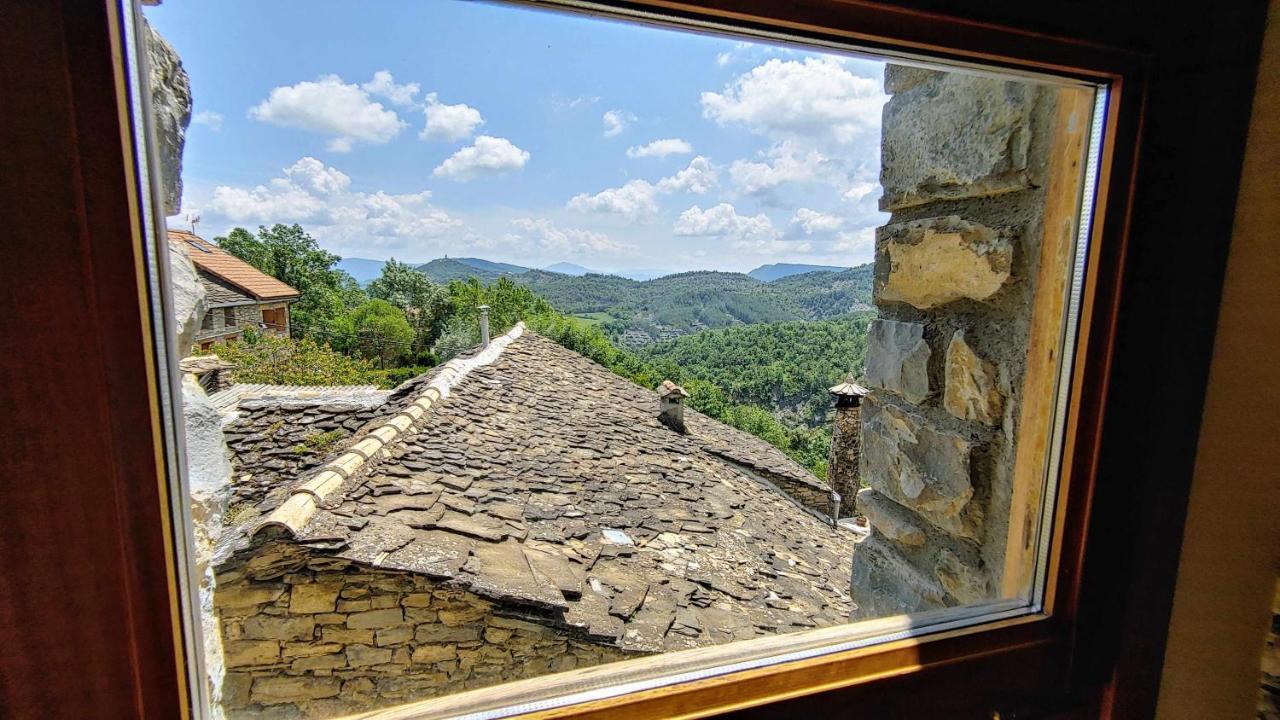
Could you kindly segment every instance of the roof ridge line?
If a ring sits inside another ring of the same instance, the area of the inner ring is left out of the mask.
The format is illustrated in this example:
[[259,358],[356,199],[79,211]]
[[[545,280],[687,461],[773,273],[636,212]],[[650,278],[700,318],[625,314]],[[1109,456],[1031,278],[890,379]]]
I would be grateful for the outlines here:
[[430,412],[435,404],[447,398],[451,392],[471,371],[494,362],[510,343],[524,334],[525,326],[522,320],[506,333],[492,340],[487,348],[469,358],[456,358],[447,362],[412,403],[367,433],[363,439],[350,447],[341,455],[321,465],[309,480],[292,488],[289,497],[250,530],[249,537],[254,537],[267,528],[281,528],[292,537],[298,536],[324,500],[340,487],[371,458],[411,428]]

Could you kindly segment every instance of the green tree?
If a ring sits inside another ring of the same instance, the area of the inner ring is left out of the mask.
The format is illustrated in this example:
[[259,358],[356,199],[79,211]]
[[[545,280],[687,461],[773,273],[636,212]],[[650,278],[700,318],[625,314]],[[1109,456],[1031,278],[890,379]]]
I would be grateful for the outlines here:
[[372,298],[389,302],[403,311],[414,331],[413,352],[416,359],[427,357],[432,344],[442,333],[452,308],[448,291],[445,287],[431,281],[422,273],[412,266],[398,262],[393,257],[384,265],[381,276],[370,283],[367,289],[368,295]]
[[363,384],[374,382],[372,369],[367,361],[348,357],[309,338],[296,340],[268,335],[259,335],[252,339],[230,344],[216,344],[210,351],[235,365],[232,373],[236,382],[294,385],[336,385]]
[[350,342],[351,350],[365,358],[378,360],[381,367],[392,365],[409,352],[413,344],[415,334],[401,309],[384,300],[376,299],[364,303],[351,312],[348,325],[351,337]]
[[343,340],[335,331],[344,315],[367,299],[364,293],[348,274],[334,267],[341,257],[321,249],[316,241],[298,225],[275,224],[270,228],[261,225],[256,238],[242,228],[234,228],[227,236],[214,238],[221,248],[298,290],[301,298],[291,307],[292,323],[304,333],[314,333],[342,348]]
[[237,227],[229,232],[227,236],[214,238],[219,247],[267,274],[274,274],[271,265],[270,254],[266,246],[251,233],[243,228]]

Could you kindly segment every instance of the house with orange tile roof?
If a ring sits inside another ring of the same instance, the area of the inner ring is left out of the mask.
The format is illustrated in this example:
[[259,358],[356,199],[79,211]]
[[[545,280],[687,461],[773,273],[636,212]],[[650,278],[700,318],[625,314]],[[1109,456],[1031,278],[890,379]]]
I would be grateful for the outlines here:
[[289,306],[301,296],[298,290],[258,269],[193,233],[169,229],[168,236],[171,246],[182,248],[192,261],[206,292],[206,311],[196,335],[196,344],[205,351],[215,343],[238,340],[247,327],[268,334],[288,336],[290,327]]

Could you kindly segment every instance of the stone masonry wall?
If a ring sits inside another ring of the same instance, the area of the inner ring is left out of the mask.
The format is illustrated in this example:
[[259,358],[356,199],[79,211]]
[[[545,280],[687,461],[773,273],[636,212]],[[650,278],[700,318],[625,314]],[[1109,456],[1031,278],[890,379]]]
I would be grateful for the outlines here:
[[221,628],[226,674],[222,687],[222,706],[228,718],[313,718],[332,717],[635,656],[618,649],[577,639],[558,629],[499,614],[499,605],[465,590],[447,587],[423,576],[371,568],[309,552],[289,543],[268,544],[256,551],[240,555],[219,568],[214,606]]
[[862,476],[870,488],[859,493],[858,508],[870,521],[872,534],[855,555],[852,588],[861,618],[965,604],[995,597],[1000,590],[1012,487],[1016,429],[1039,256],[1045,185],[1057,90],[1033,85],[890,65],[886,68],[885,87],[892,98],[884,107],[882,133],[881,209],[893,213],[890,222],[877,230],[874,293],[879,315],[869,329],[865,383],[872,391],[862,406]]

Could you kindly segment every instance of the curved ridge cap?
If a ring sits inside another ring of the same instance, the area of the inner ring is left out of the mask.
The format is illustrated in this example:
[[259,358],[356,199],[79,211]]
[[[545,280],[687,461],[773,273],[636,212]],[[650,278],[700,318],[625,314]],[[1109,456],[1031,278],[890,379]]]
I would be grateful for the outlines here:
[[[254,539],[265,529],[276,528],[285,530],[291,538],[296,538],[314,515],[318,505],[343,484],[325,482],[313,487],[314,480],[326,472],[332,472],[344,479],[352,476],[375,454],[399,438],[402,433],[413,427],[413,422],[403,431],[391,421],[407,413],[401,411],[387,418],[378,426],[367,432],[361,443],[372,440],[379,446],[368,453],[349,450],[318,467],[308,482],[298,484],[290,490],[290,495],[282,504],[253,526],[249,534]],[[526,326],[521,320],[507,332],[491,341],[487,348],[470,358],[456,358],[445,363],[439,372],[416,397],[412,404],[421,408],[424,417],[436,403],[447,398],[452,388],[459,384],[472,370],[492,363],[511,342],[523,335]],[[385,440],[375,434],[390,428],[390,435]],[[427,393],[435,389],[435,398]]]

